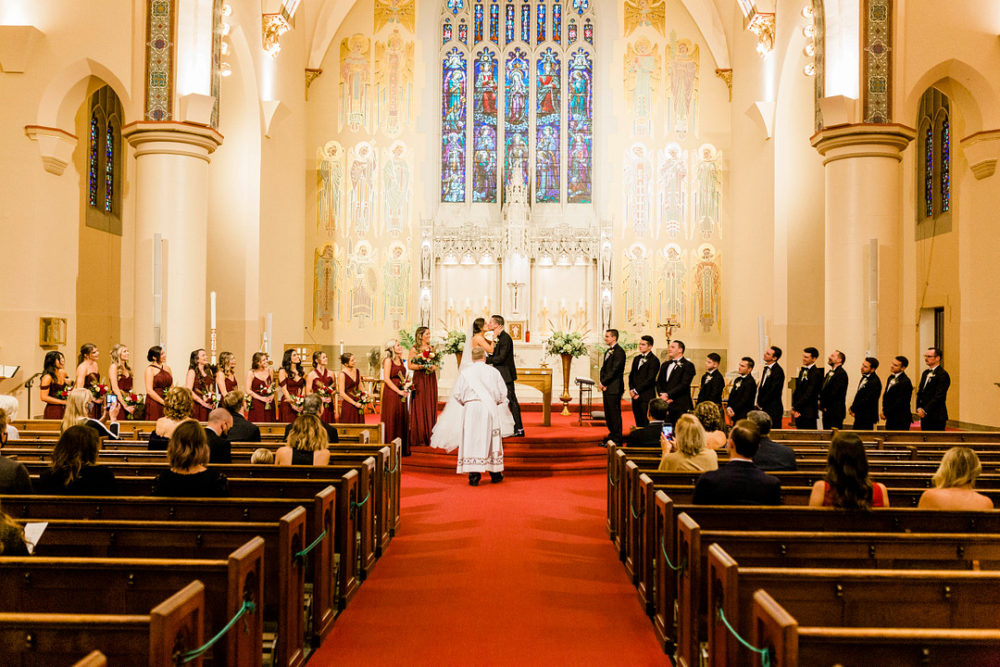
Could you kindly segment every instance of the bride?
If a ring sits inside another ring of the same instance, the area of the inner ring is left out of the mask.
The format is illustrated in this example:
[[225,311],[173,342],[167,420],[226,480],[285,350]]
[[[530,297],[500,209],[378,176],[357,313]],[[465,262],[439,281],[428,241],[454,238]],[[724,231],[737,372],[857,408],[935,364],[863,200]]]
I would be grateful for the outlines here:
[[[432,431],[430,446],[450,451],[456,449],[461,443],[463,435],[463,415],[462,406],[450,396]],[[471,350],[476,347],[483,349],[487,355],[493,354],[495,344],[486,338],[484,331],[485,318],[476,318],[466,333],[462,359],[459,369],[459,374],[472,364]],[[508,406],[500,406],[501,432],[502,437],[509,437],[514,432],[513,419]]]

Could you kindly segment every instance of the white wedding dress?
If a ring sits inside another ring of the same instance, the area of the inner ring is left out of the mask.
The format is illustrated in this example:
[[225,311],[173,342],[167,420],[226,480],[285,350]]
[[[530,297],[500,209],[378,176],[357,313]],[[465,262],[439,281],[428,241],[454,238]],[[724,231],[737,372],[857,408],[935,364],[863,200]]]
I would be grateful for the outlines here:
[[[459,403],[452,392],[432,431],[430,442],[430,447],[452,451],[458,448],[462,443],[464,435],[464,406]],[[497,405],[496,416],[500,424],[501,437],[510,437],[514,431],[514,424],[512,415],[507,404]],[[471,324],[466,333],[462,362],[459,368],[459,374],[473,364],[471,356],[473,333]]]

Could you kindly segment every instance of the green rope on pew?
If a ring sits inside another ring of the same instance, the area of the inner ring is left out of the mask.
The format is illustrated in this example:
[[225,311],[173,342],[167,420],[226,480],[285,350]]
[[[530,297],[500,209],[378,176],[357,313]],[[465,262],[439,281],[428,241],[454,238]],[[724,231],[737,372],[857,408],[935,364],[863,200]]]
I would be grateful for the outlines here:
[[675,571],[681,571],[685,568],[683,563],[677,566],[674,566],[669,557],[666,551],[665,546],[665,536],[661,536],[661,551],[665,559],[667,565],[671,570]]
[[255,603],[249,600],[244,600],[242,607],[217,634],[201,647],[184,653],[181,657],[182,663],[188,663],[200,657],[214,646],[220,639],[226,635],[229,631],[246,613],[254,614],[256,607]]
[[364,505],[369,499],[371,495],[370,489],[366,497],[362,501],[358,502],[352,502],[351,507],[352,511],[359,509],[364,506]]
[[609,469],[608,474],[608,478],[609,482],[611,485],[613,487],[617,486],[619,480],[613,479],[612,480],[611,472]]
[[396,462],[395,460],[395,465],[392,470],[388,470],[388,466],[386,466],[387,469],[390,474],[394,474],[399,468],[400,461],[400,457],[397,457]]
[[639,512],[636,512],[633,506],[632,500],[633,499],[629,498],[629,508],[633,518],[638,518],[644,513],[642,507]]
[[309,554],[327,535],[327,530],[324,529],[320,535],[309,545],[302,550],[295,554],[295,558],[307,558]]
[[743,646],[752,651],[760,654],[762,667],[770,667],[770,650],[758,648],[752,645],[742,638],[730,624],[726,618],[724,613],[720,606],[717,611],[719,617],[729,631]]

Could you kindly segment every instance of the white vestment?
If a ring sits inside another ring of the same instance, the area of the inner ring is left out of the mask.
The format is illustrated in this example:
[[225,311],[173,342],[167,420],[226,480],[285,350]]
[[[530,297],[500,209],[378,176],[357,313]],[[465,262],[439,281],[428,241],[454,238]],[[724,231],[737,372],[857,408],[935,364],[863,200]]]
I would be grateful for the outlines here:
[[484,363],[473,363],[462,369],[448,402],[454,401],[455,429],[449,428],[447,433],[435,426],[437,446],[450,450],[458,446],[457,470],[459,474],[477,472],[502,472],[503,466],[502,435],[510,435],[513,431],[513,420],[507,405],[506,386],[498,370]]

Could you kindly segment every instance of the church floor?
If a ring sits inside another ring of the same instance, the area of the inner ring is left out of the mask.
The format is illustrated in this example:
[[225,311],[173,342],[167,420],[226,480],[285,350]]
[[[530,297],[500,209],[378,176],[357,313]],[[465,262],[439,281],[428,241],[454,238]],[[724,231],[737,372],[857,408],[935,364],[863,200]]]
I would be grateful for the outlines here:
[[331,635],[311,657],[309,665],[357,664],[384,665],[662,665],[668,664],[605,530],[605,474],[542,478],[510,478],[492,485],[487,474],[477,488],[469,487],[465,476],[405,471],[402,480],[402,527],[366,582],[338,620]]

